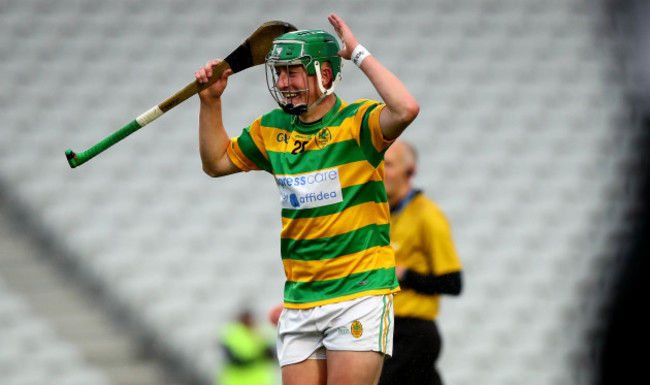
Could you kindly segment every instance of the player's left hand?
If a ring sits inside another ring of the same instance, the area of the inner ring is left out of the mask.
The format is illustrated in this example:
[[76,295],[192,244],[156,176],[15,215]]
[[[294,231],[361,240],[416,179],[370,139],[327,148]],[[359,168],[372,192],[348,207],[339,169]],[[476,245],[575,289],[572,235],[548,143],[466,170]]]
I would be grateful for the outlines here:
[[282,303],[275,306],[269,311],[268,316],[269,321],[275,326],[277,326],[279,319],[279,318],[284,307]]
[[350,60],[353,51],[359,43],[350,29],[343,21],[341,18],[334,14],[328,15],[328,20],[333,27],[338,35],[342,43],[342,47],[338,54],[341,57],[347,60]]

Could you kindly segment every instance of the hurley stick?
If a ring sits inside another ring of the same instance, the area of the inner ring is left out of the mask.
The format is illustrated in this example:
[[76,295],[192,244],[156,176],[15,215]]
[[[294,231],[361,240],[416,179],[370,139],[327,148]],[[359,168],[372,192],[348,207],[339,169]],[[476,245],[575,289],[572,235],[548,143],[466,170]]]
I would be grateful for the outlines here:
[[279,21],[269,21],[261,25],[238,47],[222,61],[213,67],[213,73],[208,82],[200,85],[196,80],[186,86],[164,101],[148,110],[120,129],[85,151],[77,153],[68,148],[65,153],[70,167],[74,168],[86,162],[159,117],[192,96],[209,87],[217,81],[225,70],[229,68],[235,73],[250,67],[264,63],[265,58],[271,47],[273,40],[282,34],[297,30],[294,26],[288,23]]

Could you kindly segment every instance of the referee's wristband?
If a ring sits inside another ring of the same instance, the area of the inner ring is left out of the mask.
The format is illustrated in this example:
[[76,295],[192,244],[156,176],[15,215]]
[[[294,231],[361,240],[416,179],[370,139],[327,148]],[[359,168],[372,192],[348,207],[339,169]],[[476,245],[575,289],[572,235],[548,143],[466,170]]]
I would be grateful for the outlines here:
[[358,44],[353,51],[351,55],[351,59],[354,64],[358,67],[360,67],[363,60],[367,57],[371,55],[367,49],[360,44]]

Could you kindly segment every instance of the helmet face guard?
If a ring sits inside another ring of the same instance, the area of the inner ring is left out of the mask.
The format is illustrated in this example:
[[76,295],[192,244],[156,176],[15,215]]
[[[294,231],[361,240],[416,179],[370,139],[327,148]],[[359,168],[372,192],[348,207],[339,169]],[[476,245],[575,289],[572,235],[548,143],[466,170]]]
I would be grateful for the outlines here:
[[[267,86],[272,96],[285,112],[296,115],[302,114],[315,106],[328,95],[332,94],[341,77],[342,60],[338,55],[339,45],[335,38],[327,32],[320,30],[297,31],[284,34],[276,38],[265,61]],[[306,75],[316,75],[318,85],[322,94],[311,106],[309,98],[310,90],[306,80],[307,88],[299,89],[292,89],[288,76],[285,89],[281,89],[277,86],[282,67],[287,75],[290,67],[300,65],[304,68]],[[320,67],[323,62],[330,62],[333,74],[332,85],[327,89],[323,87]],[[307,102],[296,105],[290,101],[295,96],[305,92]]]
[[[269,91],[276,102],[287,114],[300,115],[308,110],[310,90],[307,76],[306,67],[302,65],[305,71],[301,72],[305,79],[302,83],[307,88],[293,89],[291,81],[291,76],[289,76],[290,68],[301,63],[293,64],[270,64],[267,60],[266,67],[266,80]],[[286,80],[286,88],[281,90],[278,86],[278,82],[282,72],[284,72]],[[301,95],[306,95],[306,103],[296,104],[292,102],[292,98]]]

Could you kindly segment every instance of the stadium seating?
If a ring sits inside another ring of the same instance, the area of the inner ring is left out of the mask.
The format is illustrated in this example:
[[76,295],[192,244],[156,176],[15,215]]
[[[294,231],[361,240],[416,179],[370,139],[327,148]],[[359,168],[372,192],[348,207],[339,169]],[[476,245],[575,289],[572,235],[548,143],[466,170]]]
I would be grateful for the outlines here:
[[63,385],[78,385],[87,384],[108,385],[107,379],[87,364],[75,349],[60,338],[25,305],[18,295],[12,292],[0,278],[0,333],[2,340],[0,347],[0,383],[8,385],[33,385],[53,382]]
[[[340,14],[370,51],[402,79],[422,105],[420,116],[404,135],[421,153],[416,183],[446,211],[464,267],[466,287],[461,297],[443,299],[440,323],[445,342],[440,367],[449,384],[572,384],[577,368],[570,363],[588,357],[586,332],[591,325],[585,314],[576,314],[597,265],[608,250],[599,248],[616,223],[603,220],[611,205],[628,136],[618,126],[623,107],[620,87],[609,75],[616,70],[597,3],[586,0],[483,0],[279,1],[251,0],[247,2],[152,0],[34,2],[9,0],[0,2],[0,62],[3,139],[0,143],[0,177],[42,222],[42,230],[64,243],[83,270],[106,289],[115,302],[130,310],[162,348],[178,353],[208,383],[221,360],[214,346],[216,333],[243,305],[252,306],[260,318],[282,297],[283,273],[279,255],[280,220],[277,191],[270,175],[239,174],[214,181],[202,173],[197,148],[197,98],[191,99],[80,168],[70,171],[63,154],[66,148],[83,151],[193,80],[193,71],[210,59],[226,55],[264,20],[286,20],[301,28],[330,28],[325,17],[332,11]],[[16,362],[29,361],[43,370],[9,376],[6,384],[39,384],[61,362],[62,384],[104,383],[53,338],[29,322],[2,322],[1,373],[10,373]],[[262,66],[232,76],[224,102],[229,135],[236,135],[252,120],[275,105],[267,93]],[[360,70],[346,62],[338,94],[347,101],[378,96]],[[0,315],[25,314],[0,285]],[[16,351],[29,333],[37,342],[37,353]]]

